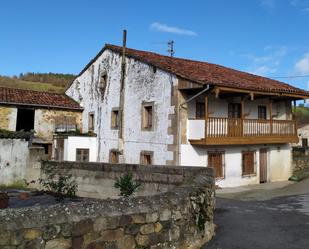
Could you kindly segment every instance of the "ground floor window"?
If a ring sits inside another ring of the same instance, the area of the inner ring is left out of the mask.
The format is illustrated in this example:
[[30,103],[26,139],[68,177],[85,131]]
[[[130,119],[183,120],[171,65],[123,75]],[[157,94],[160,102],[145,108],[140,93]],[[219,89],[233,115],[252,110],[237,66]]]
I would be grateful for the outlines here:
[[76,161],[81,162],[89,162],[89,149],[78,148],[77,150],[76,148]]
[[111,150],[110,149],[109,158],[109,163],[116,164],[120,163],[119,162],[119,156],[120,152],[117,150],[113,150],[115,149]]
[[208,167],[210,167],[214,168],[215,172],[215,177],[218,178],[224,178],[224,152],[208,152]]
[[243,176],[254,175],[256,174],[255,167],[255,152],[253,151],[244,151],[246,152],[242,152],[242,174]]
[[145,165],[152,165],[153,163],[153,152],[151,151],[142,151],[140,154],[140,164]]

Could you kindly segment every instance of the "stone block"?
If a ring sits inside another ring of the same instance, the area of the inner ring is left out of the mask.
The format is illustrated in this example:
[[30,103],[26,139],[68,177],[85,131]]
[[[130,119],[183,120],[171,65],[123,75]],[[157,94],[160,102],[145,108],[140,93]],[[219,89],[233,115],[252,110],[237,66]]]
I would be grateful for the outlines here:
[[[46,244],[45,249],[67,249],[71,248],[71,240],[69,239],[52,239],[54,240],[47,241]],[[74,246],[73,248],[75,249]]]
[[183,217],[180,211],[177,210],[173,212],[172,218],[175,220],[179,220],[183,218]]
[[100,239],[103,241],[116,241],[123,237],[124,235],[124,229],[122,228],[118,228],[120,229],[111,230],[107,230],[101,233],[101,235]]
[[25,229],[23,233],[23,235],[24,239],[29,240],[33,240],[38,238],[42,235],[42,231],[37,229]]
[[160,212],[160,220],[162,221],[166,221],[171,219],[171,215],[172,215],[170,210],[168,209],[164,209],[164,210]]
[[125,230],[125,234],[134,235],[136,235],[140,230],[140,225],[136,224],[132,224],[128,226]]
[[73,225],[72,234],[75,237],[77,237],[85,234],[92,231],[93,227],[93,221],[90,219],[85,219],[87,220],[83,220]]
[[149,244],[149,236],[145,235],[138,234],[135,238],[136,242],[138,246],[148,246]]
[[118,240],[117,241],[117,245],[118,249],[134,249],[136,245],[134,237],[129,235],[125,235],[124,237]]
[[135,214],[131,216],[133,221],[133,223],[139,224],[146,223],[146,218],[144,214]]
[[144,224],[146,225],[142,225],[140,229],[140,233],[144,235],[147,234],[155,233],[154,232],[154,224]]
[[128,215],[124,215],[120,217],[119,222],[119,226],[121,227],[125,227],[131,224],[133,221],[132,217]]
[[146,214],[146,222],[149,223],[153,223],[157,221],[158,221],[159,216],[157,212],[152,213]]
[[161,223],[160,222],[156,222],[154,225],[154,230],[157,234],[158,233],[162,230],[163,227]]

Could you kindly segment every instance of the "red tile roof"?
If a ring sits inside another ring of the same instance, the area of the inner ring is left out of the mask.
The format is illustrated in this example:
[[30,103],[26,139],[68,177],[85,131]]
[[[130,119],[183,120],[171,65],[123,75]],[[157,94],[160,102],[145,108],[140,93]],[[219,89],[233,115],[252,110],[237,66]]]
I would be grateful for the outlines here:
[[43,92],[28,90],[0,87],[0,104],[21,105],[31,106],[38,107],[43,107],[63,109],[67,109],[80,110],[82,109],[79,104],[72,99],[67,96],[63,94],[52,93],[48,92]]
[[[135,59],[157,67],[165,71],[171,72],[181,78],[200,84],[208,84],[216,86],[227,87],[247,90],[277,93],[287,93],[301,95],[304,97],[309,97],[309,92],[275,80],[232,69],[222,66],[205,62],[196,61],[185,59],[166,56],[150,52],[137,50],[128,48],[126,51],[126,56],[130,57]],[[94,59],[90,61],[80,74],[80,75],[107,49],[111,50],[118,53],[121,53],[123,47],[107,44],[97,55]]]

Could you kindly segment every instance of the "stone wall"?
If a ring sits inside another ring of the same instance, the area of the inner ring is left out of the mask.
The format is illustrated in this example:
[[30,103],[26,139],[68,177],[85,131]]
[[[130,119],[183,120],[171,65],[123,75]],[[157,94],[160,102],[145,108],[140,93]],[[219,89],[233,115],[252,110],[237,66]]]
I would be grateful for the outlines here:
[[301,157],[294,157],[293,160],[293,171],[295,172],[305,170],[309,170],[309,157],[307,156],[303,156]]
[[97,163],[58,162],[56,161],[43,161],[43,167],[51,167],[57,169],[61,173],[67,174],[67,170],[73,176],[78,184],[78,190],[77,195],[83,197],[88,197],[104,199],[105,198],[118,198],[119,194],[119,190],[114,188],[114,183],[117,178],[128,172],[132,172],[133,178],[143,183],[136,196],[145,196],[168,191],[185,182],[199,175],[208,174],[208,169],[205,167],[190,167],[168,166],[143,166],[132,164],[119,164]]
[[[25,248],[30,249],[101,249],[105,248],[116,249],[147,248],[151,249],[168,248],[199,248],[211,238],[214,232],[213,220],[214,198],[214,178],[212,169],[205,169],[201,175],[167,192],[151,196],[146,196],[101,200],[85,199],[78,201],[60,203],[52,206],[37,206],[30,208],[0,210],[0,248],[21,249]],[[185,179],[189,179],[197,173],[186,168],[177,167]],[[127,166],[120,167],[136,167],[136,176],[143,170],[137,166]],[[152,167],[144,167],[144,171],[150,171],[144,175],[149,177]],[[171,176],[172,168],[167,168],[167,175]],[[158,173],[158,168],[154,168],[154,176]],[[104,167],[113,169],[99,164],[93,167]],[[175,177],[175,182],[180,183],[180,178]],[[162,174],[165,169],[161,169]]]

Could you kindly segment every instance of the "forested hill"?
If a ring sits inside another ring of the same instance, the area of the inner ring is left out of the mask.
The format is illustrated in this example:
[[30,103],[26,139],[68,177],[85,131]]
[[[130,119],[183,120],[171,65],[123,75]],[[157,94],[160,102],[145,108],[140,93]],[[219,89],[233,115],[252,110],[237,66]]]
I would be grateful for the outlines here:
[[68,84],[70,84],[75,77],[76,76],[71,74],[49,73],[25,73],[18,76],[9,77],[0,75],[0,86],[7,87],[32,90],[43,91],[63,93]]

